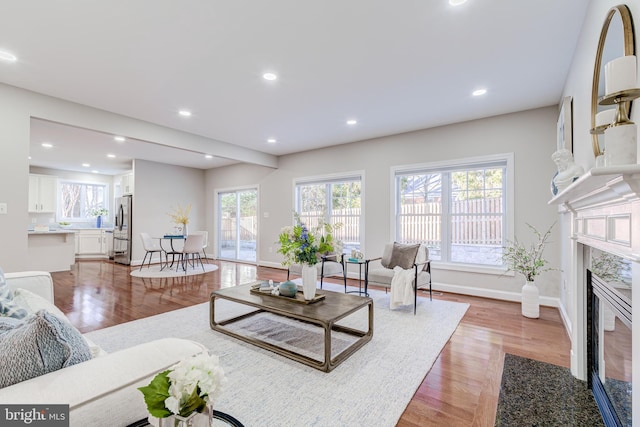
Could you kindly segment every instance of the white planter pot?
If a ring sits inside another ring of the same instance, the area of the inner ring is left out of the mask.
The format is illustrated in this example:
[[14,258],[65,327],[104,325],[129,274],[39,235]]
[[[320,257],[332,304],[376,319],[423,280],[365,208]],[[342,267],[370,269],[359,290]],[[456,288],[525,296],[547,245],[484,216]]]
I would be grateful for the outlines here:
[[522,301],[521,305],[522,311],[522,315],[529,318],[539,318],[539,292],[534,282],[526,282],[522,289]]
[[317,269],[313,266],[305,265],[302,266],[302,270],[303,294],[305,300],[310,300],[315,297],[317,282]]

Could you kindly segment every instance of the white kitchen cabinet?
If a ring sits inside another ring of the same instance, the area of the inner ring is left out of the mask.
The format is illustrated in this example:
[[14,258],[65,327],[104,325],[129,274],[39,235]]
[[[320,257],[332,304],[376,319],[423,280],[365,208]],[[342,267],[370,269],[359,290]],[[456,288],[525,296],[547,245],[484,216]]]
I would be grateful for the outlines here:
[[134,190],[134,175],[131,173],[122,176],[121,181],[121,189],[122,195],[124,195],[133,194]]
[[78,242],[76,255],[107,255],[107,240],[105,230],[91,230],[79,230],[77,234],[77,240]]
[[57,204],[56,205],[57,195],[57,176],[29,174],[29,192],[28,196],[29,206],[28,210],[30,213],[37,212],[56,212]]

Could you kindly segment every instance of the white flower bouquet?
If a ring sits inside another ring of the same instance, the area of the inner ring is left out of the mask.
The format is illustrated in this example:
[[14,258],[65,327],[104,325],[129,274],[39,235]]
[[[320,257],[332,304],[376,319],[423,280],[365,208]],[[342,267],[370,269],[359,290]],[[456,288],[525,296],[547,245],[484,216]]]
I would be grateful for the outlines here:
[[203,412],[207,405],[212,405],[215,398],[220,394],[222,386],[226,381],[223,370],[220,366],[218,356],[203,353],[181,361],[169,369],[156,375],[148,386],[138,388],[143,393],[149,414],[157,418],[164,418],[176,415],[187,417],[195,412]]

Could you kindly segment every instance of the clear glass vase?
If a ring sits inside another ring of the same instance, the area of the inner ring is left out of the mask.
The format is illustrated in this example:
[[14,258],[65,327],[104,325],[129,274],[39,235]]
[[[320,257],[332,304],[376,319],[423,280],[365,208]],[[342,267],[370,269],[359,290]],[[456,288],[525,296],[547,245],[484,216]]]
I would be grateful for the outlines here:
[[213,408],[211,405],[207,405],[203,410],[203,412],[194,412],[188,416],[184,417],[177,415],[159,419],[159,427],[211,427],[213,424]]

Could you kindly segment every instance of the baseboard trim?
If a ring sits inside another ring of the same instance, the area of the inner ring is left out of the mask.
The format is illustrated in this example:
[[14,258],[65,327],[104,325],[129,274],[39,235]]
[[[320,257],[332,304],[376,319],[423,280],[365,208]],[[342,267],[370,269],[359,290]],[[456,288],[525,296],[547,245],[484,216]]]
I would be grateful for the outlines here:
[[[481,288],[433,282],[432,286],[434,291],[438,291],[447,292],[493,299],[516,302],[521,302],[521,294],[518,292],[513,292]],[[540,296],[540,305],[559,308],[560,302],[559,298]]]
[[[446,292],[479,297],[516,302],[521,302],[521,292],[513,292],[480,288],[474,287],[433,282],[432,286],[434,291]],[[566,328],[569,330],[566,320],[567,316],[565,310],[561,306],[559,298],[542,296],[540,298],[540,305],[559,308]],[[287,270],[279,263],[275,263],[266,261],[262,261],[258,264],[261,266]],[[358,272],[348,272],[347,277],[351,279],[358,279]]]
[[572,339],[572,323],[564,305],[563,304],[559,304],[558,311],[559,309],[560,315],[562,320],[569,338]]

